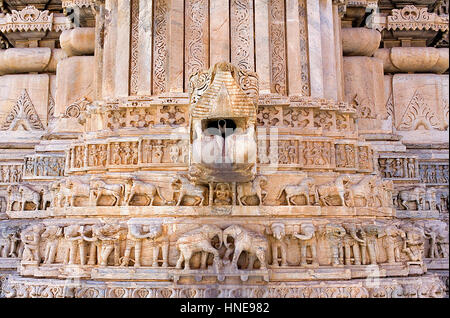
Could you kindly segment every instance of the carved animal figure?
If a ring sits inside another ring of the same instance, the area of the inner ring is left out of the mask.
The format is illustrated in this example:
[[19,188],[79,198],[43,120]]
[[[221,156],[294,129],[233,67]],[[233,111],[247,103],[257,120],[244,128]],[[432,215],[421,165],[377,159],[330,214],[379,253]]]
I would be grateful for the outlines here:
[[400,207],[402,207],[406,209],[406,210],[410,210],[410,208],[407,204],[407,202],[411,201],[416,203],[418,210],[421,210],[423,206],[422,202],[427,191],[423,188],[417,187],[412,190],[404,190],[399,192],[398,196],[398,200],[400,203]]
[[429,210],[437,210],[437,198],[436,194],[437,192],[435,188],[430,188],[428,189],[427,189],[424,197],[422,201],[422,205],[423,205],[422,209],[425,210],[427,209],[427,203],[428,205]]
[[42,206],[41,208],[42,210],[46,210],[48,205],[51,207],[54,201],[54,196],[48,188],[42,188],[41,191],[42,198],[41,202]]
[[[311,205],[310,198],[310,194],[314,194],[315,202],[318,202],[318,197],[317,193],[314,188],[315,184],[314,179],[310,178],[306,178],[301,181],[301,183],[297,185],[289,185],[284,187],[280,192],[277,198],[279,201],[284,191],[286,194],[286,198],[288,205],[298,205],[293,201],[294,197],[299,196],[304,196],[306,199],[306,205]],[[311,193],[310,189],[313,189],[312,193]]]
[[288,266],[287,259],[287,255],[288,245],[285,239],[286,237],[286,229],[284,223],[273,223],[268,231],[268,232],[272,237],[271,243],[272,251],[272,267],[279,267],[279,256],[278,250],[280,250],[281,262],[281,266]]
[[206,198],[207,188],[203,186],[191,184],[187,178],[178,176],[173,179],[172,183],[172,187],[175,187],[176,183],[181,182],[181,184],[177,190],[174,190],[174,193],[178,193],[178,200],[175,206],[180,206],[182,201],[185,196],[190,196],[195,198],[194,206],[199,206],[203,205]]
[[93,180],[91,183],[91,188],[92,190],[95,194],[95,201],[97,207],[101,196],[113,196],[115,200],[113,206],[119,206],[120,200],[124,192],[125,188],[126,187],[122,184],[108,184],[103,181],[99,180]]
[[25,206],[25,202],[32,202],[35,206],[35,211],[39,210],[40,206],[40,193],[36,191],[35,191],[28,187],[23,185],[22,185],[20,186],[19,187],[19,192],[21,196],[21,205],[24,210]]
[[311,223],[305,223],[300,225],[300,233],[294,233],[293,236],[300,240],[300,251],[301,257],[300,266],[307,266],[307,249],[309,248],[311,253],[312,263],[313,266],[319,266],[317,254],[317,242],[315,232],[315,226]]
[[176,268],[181,269],[183,260],[185,264],[184,267],[185,271],[190,269],[190,260],[195,252],[202,252],[214,254],[214,264],[218,269],[221,265],[218,250],[212,246],[211,241],[216,235],[219,239],[219,243],[217,247],[218,248],[222,247],[223,237],[223,233],[221,229],[214,225],[203,225],[202,227],[188,232],[182,235],[177,241],[176,245],[180,253]]
[[372,192],[373,186],[374,188],[376,176],[367,176],[362,178],[359,182],[348,187],[349,199],[350,205],[354,207],[356,203],[355,199],[358,197],[363,199],[365,203],[361,206],[367,206],[369,201],[367,198]]
[[330,249],[329,254],[332,266],[336,266],[342,264],[343,264],[344,255],[343,244],[343,239],[346,233],[345,229],[341,226],[336,224],[327,224],[325,228],[324,234],[329,244]]
[[246,199],[253,196],[257,196],[259,200],[259,206],[263,205],[264,198],[268,193],[261,188],[262,185],[267,184],[267,178],[263,176],[257,176],[252,182],[244,183],[237,185],[237,199],[239,204],[242,205],[247,206]]
[[[242,252],[246,250],[249,255],[255,255],[258,259],[261,265],[261,269],[267,269],[266,258],[266,252],[268,249],[268,243],[267,238],[263,235],[250,231],[238,225],[233,225],[224,230],[223,235],[223,239],[224,243],[230,252],[232,247],[227,238],[231,236],[234,240],[234,252],[232,262],[231,261],[232,268],[237,269],[237,262]],[[249,264],[249,270],[253,269],[253,263],[251,260]],[[229,256],[226,252],[225,259]]]
[[346,192],[346,185],[352,180],[347,176],[343,175],[338,177],[333,181],[326,184],[320,185],[316,187],[318,198],[319,196],[319,202],[324,206],[328,206],[331,204],[327,200],[328,197],[336,195],[340,197],[341,205],[347,206],[344,196]]
[[152,184],[146,183],[141,181],[130,179],[125,187],[125,197],[124,201],[125,201],[127,206],[129,206],[131,201],[135,195],[143,195],[148,199],[147,205],[153,206],[154,199],[158,195],[166,204],[166,200],[161,195],[159,187]]
[[7,203],[7,207],[6,211],[12,211],[13,206],[15,202],[19,203],[19,210],[21,210],[23,209],[22,202],[22,197],[17,188],[18,187],[8,186],[7,190],[8,198]]
[[91,194],[89,185],[78,180],[73,178],[67,180],[65,186],[61,183],[60,190],[63,194],[65,198],[65,206],[75,206],[74,202],[76,197],[90,197]]

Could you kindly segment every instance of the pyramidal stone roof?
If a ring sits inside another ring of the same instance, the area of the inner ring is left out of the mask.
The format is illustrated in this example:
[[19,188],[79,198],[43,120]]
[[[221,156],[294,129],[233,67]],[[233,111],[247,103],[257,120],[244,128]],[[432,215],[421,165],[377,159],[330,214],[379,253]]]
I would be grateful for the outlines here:
[[196,104],[192,105],[192,116],[197,119],[227,117],[244,117],[249,118],[250,121],[254,121],[256,116],[256,110],[253,102],[243,90],[242,90],[230,71],[223,68],[218,67],[213,71],[212,82],[202,95]]

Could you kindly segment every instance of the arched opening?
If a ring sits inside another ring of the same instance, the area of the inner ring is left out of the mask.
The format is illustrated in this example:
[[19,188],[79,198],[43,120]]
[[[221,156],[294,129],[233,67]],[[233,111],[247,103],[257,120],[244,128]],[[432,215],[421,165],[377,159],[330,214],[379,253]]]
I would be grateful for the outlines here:
[[225,139],[227,137],[234,134],[236,130],[237,126],[236,122],[234,120],[230,119],[211,119],[213,120],[208,120],[206,124],[206,129],[209,135],[216,135],[220,136]]

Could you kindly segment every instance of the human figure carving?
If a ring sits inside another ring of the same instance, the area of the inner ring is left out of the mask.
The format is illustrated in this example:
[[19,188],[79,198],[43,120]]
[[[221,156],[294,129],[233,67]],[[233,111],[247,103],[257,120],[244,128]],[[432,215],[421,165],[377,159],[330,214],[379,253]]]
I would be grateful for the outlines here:
[[21,241],[24,243],[23,261],[35,262],[39,264],[41,260],[40,249],[41,238],[41,234],[44,230],[44,227],[41,223],[36,225],[32,225],[28,227],[21,232]]
[[70,225],[64,229],[64,234],[65,238],[69,243],[69,249],[66,256],[65,260],[65,264],[73,265],[76,264],[77,252],[79,250],[80,264],[82,265],[86,265],[86,248],[85,243],[81,234],[83,231],[83,226],[77,225]]
[[42,239],[46,241],[45,245],[44,258],[44,264],[54,264],[56,257],[57,252],[60,238],[62,237],[62,228],[58,226],[47,226],[44,232],[41,236],[41,240]]

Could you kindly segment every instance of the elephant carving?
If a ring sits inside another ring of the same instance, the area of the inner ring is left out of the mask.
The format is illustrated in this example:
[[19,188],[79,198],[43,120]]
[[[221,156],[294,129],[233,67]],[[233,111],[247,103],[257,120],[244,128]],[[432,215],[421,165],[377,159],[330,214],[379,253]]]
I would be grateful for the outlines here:
[[188,232],[179,237],[176,243],[177,249],[179,250],[180,254],[179,258],[177,262],[176,268],[181,269],[184,260],[184,270],[190,270],[190,261],[195,252],[203,252],[202,267],[206,267],[206,257],[208,252],[214,255],[214,264],[218,270],[221,265],[220,261],[219,252],[211,243],[212,240],[216,235],[219,239],[218,249],[222,246],[223,231],[219,227],[212,225],[203,225],[202,227]]
[[307,248],[309,247],[311,253],[312,263],[313,266],[319,266],[317,254],[317,242],[315,232],[315,226],[311,223],[305,223],[300,226],[300,234],[296,233],[293,234],[294,237],[300,240],[300,244],[301,260],[300,266],[307,266]]
[[231,261],[232,268],[237,269],[237,264],[239,257],[243,251],[247,252],[251,258],[249,265],[249,270],[253,269],[253,260],[255,255],[260,262],[261,266],[260,268],[264,270],[267,268],[266,259],[266,253],[269,244],[267,238],[263,235],[250,231],[238,225],[233,225],[224,230],[223,235],[223,240],[228,250],[225,256],[226,260],[231,253],[231,244],[227,241],[230,236],[234,239],[234,252],[232,262]]
[[325,238],[327,239],[330,248],[329,255],[332,267],[333,266],[343,265],[344,254],[343,251],[343,239],[346,234],[345,229],[341,225],[335,224],[327,224],[324,231]]

